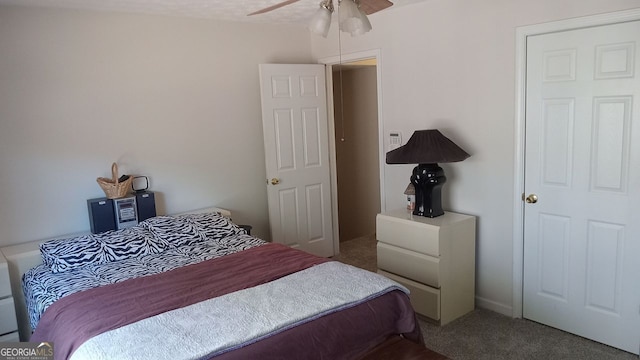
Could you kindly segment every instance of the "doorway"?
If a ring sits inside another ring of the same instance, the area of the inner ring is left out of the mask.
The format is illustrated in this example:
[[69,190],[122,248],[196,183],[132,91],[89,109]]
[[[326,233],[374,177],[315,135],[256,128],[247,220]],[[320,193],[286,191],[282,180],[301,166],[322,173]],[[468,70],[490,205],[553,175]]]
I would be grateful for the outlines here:
[[377,95],[377,72],[375,59],[368,59],[332,66],[334,114],[334,135],[336,158],[336,178],[337,186],[339,242],[366,237],[375,239],[375,217],[381,211],[379,192],[380,187],[379,166]]
[[[379,50],[369,50],[360,52],[344,54],[336,56],[320,59],[318,62],[327,66],[326,76],[328,89],[334,90],[333,72],[333,68],[342,65],[349,63],[355,63],[363,66],[368,63],[371,68],[375,68],[376,78],[375,76],[376,102],[371,102],[371,106],[376,108],[371,110],[377,114],[377,141],[370,139],[377,144],[378,182],[378,188],[376,192],[372,187],[367,197],[377,197],[380,202],[378,212],[386,210],[384,187],[384,171],[385,157],[383,137],[383,127],[381,83],[381,58]],[[339,215],[343,210],[339,209],[337,176],[338,170],[336,165],[338,161],[336,151],[337,146],[336,141],[340,141],[340,137],[329,136],[330,148],[332,200],[332,215],[334,227],[334,245],[336,256],[339,252],[341,239],[339,233],[340,226]],[[334,111],[328,111],[329,121],[329,134],[341,134],[340,124],[334,117]],[[328,109],[334,109],[339,108],[334,103],[334,96],[328,93]],[[351,218],[345,209],[346,217]],[[375,223],[375,214],[372,219]],[[357,63],[361,61],[365,61],[365,63]]]

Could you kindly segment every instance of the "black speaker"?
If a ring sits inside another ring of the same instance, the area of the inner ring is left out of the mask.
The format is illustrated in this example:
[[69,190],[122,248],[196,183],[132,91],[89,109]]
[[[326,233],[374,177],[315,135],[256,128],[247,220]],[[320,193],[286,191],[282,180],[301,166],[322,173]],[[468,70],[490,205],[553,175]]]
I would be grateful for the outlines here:
[[116,226],[115,221],[115,215],[114,211],[113,200],[105,198],[98,198],[96,199],[91,199],[87,200],[91,232],[95,234],[111,230],[115,230]]
[[153,192],[149,191],[144,191],[135,193],[137,206],[138,216],[138,223],[152,217],[156,217],[155,197]]

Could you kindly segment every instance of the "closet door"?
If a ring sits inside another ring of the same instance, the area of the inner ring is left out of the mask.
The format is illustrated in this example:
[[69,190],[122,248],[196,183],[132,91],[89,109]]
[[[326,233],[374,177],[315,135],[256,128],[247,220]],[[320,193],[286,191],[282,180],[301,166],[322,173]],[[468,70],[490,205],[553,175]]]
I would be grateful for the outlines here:
[[524,317],[637,354],[640,349],[640,194],[640,59],[640,21],[532,36],[527,38],[527,69],[525,187],[524,298],[523,307]]

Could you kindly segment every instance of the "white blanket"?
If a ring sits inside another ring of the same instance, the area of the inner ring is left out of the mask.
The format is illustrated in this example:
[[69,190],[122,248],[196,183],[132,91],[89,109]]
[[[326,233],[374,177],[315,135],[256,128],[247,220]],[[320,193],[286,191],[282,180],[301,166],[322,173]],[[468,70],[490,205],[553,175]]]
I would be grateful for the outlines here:
[[99,335],[87,341],[73,353],[71,360],[93,359],[202,359],[230,351],[330,313],[351,307],[396,289],[409,293],[406,288],[380,275],[333,261],[324,263],[259,286],[235,292],[151,317]]

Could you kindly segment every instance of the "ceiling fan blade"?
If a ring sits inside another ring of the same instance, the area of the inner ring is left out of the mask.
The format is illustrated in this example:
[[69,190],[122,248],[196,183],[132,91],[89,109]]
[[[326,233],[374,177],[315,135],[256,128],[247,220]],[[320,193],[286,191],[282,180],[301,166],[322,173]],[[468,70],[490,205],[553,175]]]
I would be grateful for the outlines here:
[[390,1],[386,0],[360,0],[360,7],[365,14],[369,15],[392,6],[394,4]]
[[300,1],[298,0],[287,0],[282,2],[281,2],[272,6],[265,8],[249,14],[246,16],[250,16],[265,13],[294,3]]

